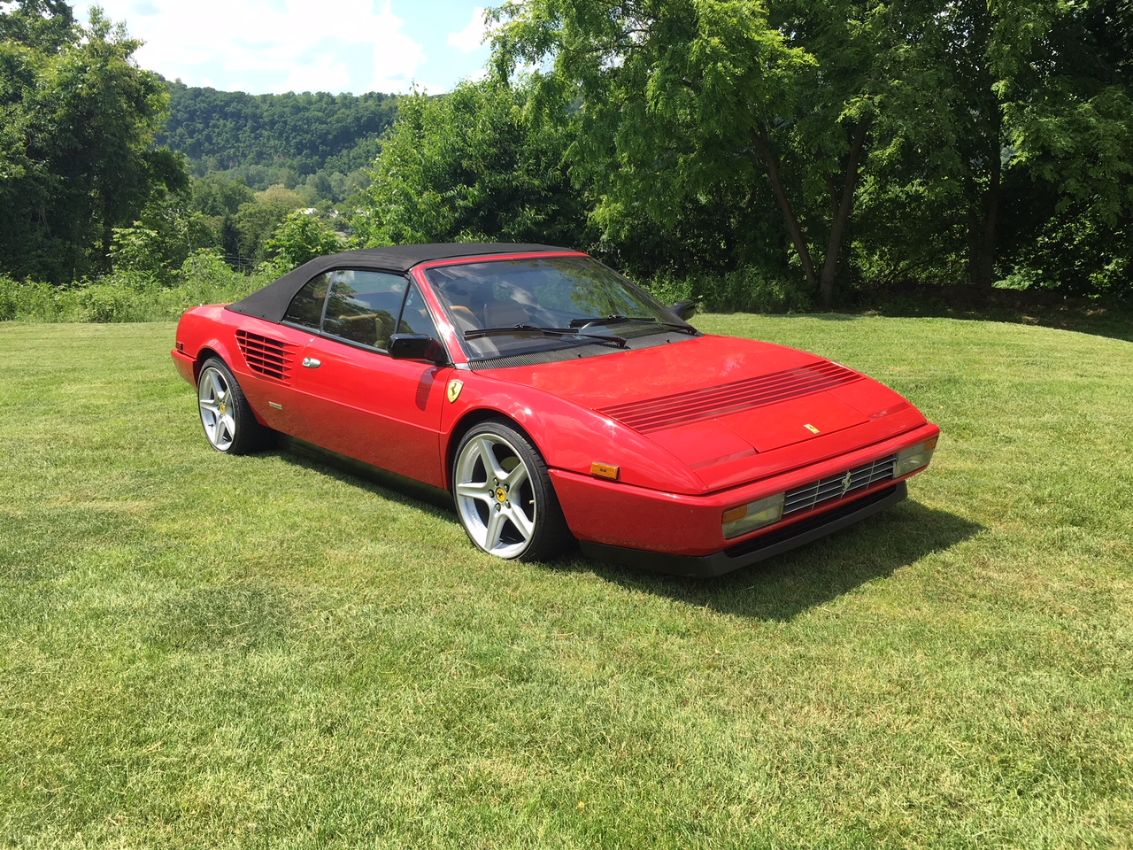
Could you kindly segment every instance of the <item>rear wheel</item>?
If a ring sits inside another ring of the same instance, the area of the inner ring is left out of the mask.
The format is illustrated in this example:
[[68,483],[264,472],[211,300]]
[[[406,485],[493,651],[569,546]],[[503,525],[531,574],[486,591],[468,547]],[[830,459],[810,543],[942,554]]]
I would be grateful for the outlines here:
[[557,500],[543,459],[525,436],[504,422],[488,421],[474,426],[462,439],[455,457],[452,476],[454,501],[459,518],[470,539],[483,551],[505,559],[546,560],[561,554],[570,543],[571,537]]
[[264,447],[268,440],[270,432],[257,421],[233,374],[220,359],[214,357],[205,361],[199,373],[197,383],[199,408],[202,424],[207,440],[214,449],[227,454],[246,454]]

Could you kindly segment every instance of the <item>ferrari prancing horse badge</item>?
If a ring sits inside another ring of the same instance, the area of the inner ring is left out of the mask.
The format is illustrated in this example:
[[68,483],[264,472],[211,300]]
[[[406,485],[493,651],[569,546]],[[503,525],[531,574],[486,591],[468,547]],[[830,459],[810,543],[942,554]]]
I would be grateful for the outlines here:
[[447,396],[450,403],[455,402],[458,398],[463,387],[463,381],[457,379],[453,379],[448,382],[447,389]]

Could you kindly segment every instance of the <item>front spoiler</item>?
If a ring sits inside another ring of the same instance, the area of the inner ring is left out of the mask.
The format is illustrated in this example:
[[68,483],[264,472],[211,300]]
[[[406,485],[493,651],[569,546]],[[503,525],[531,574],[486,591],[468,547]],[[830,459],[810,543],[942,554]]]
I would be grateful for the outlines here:
[[701,556],[674,555],[583,541],[579,544],[583,554],[594,559],[672,575],[707,578],[725,574],[799,547],[852,525],[907,498],[907,487],[904,480],[895,485],[836,508],[709,555]]

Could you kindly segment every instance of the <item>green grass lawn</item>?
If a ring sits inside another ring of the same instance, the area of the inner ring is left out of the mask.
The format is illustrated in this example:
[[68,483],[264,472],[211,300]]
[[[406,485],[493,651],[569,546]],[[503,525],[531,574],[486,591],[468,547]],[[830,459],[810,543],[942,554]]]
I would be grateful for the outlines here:
[[176,377],[169,358],[173,325],[0,325],[0,845],[19,847],[737,847],[1130,847],[1133,833],[1133,342],[1040,328],[951,319],[703,316],[702,328],[803,346],[865,371],[906,394],[945,429],[933,470],[911,483],[911,500],[857,528],[741,573],[706,582],[662,578],[578,560],[550,566],[507,564],[476,553],[450,511],[294,450],[234,459],[210,451],[201,433],[191,389]]

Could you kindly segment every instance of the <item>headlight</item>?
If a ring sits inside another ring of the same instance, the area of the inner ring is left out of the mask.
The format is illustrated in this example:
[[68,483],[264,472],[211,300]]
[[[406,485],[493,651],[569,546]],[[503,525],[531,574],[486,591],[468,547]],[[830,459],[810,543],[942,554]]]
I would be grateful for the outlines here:
[[732,538],[778,521],[782,518],[784,494],[780,493],[772,496],[727,510],[723,515],[723,532],[725,538]]
[[894,477],[898,478],[916,470],[926,467],[931,460],[938,438],[934,438],[901,451],[897,454],[894,472]]

